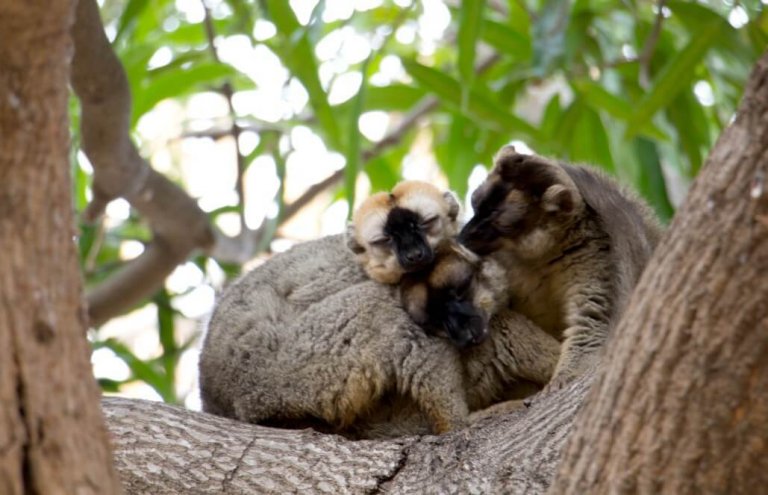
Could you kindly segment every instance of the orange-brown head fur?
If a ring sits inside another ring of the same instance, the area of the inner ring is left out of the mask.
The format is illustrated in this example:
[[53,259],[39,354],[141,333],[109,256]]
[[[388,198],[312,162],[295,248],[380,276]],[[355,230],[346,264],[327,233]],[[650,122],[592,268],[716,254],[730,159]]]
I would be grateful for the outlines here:
[[368,197],[356,211],[347,231],[347,244],[357,256],[357,260],[372,279],[381,283],[392,284],[398,283],[404,273],[421,270],[430,265],[434,259],[434,252],[441,243],[455,236],[457,231],[458,202],[452,193],[440,191],[437,187],[423,181],[405,181],[396,185],[390,193],[380,192]]

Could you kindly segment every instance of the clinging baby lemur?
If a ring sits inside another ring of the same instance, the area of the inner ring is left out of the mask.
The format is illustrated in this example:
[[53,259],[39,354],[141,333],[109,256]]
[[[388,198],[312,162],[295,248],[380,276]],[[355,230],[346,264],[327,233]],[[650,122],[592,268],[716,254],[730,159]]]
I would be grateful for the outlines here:
[[484,262],[456,242],[458,202],[451,192],[443,192],[431,184],[413,180],[401,182],[389,193],[377,193],[366,199],[356,211],[347,231],[348,246],[356,255],[356,259],[373,279],[383,283],[398,284],[402,305],[414,320],[432,334],[445,334],[457,345],[462,348],[482,342],[487,335],[487,325],[492,313],[506,301],[506,285],[503,269],[491,260]]
[[460,241],[476,253],[491,256],[507,270],[512,309],[524,314],[540,327],[562,341],[561,353],[554,376],[548,387],[557,388],[586,371],[597,359],[604,341],[618,318],[661,235],[659,224],[647,206],[604,175],[587,167],[558,163],[539,156],[517,153],[512,146],[502,149],[496,157],[494,167],[486,180],[471,196],[475,215],[460,232]]

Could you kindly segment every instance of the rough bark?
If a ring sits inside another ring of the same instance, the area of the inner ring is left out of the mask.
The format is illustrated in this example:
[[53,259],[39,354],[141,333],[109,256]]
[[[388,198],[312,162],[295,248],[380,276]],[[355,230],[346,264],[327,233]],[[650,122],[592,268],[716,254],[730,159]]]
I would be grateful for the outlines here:
[[569,390],[548,397],[530,409],[483,421],[468,429],[440,436],[405,437],[386,441],[354,441],[309,430],[291,431],[256,426],[164,404],[107,397],[103,403],[116,448],[116,466],[129,494],[300,493],[372,493],[383,492],[403,494],[444,493],[543,493],[553,477],[561,446],[586,387],[586,379]]
[[[109,399],[103,402],[117,446],[117,465],[130,493],[261,493],[265,492],[402,493],[647,493],[751,493],[768,483],[768,396],[768,364],[766,360],[768,320],[768,205],[764,184],[768,165],[768,53],[755,69],[737,119],[717,143],[706,166],[644,276],[608,348],[603,370],[585,375],[565,389],[537,400],[531,409],[489,419],[464,430],[441,436],[410,437],[392,441],[355,442],[316,433],[272,430],[158,404]],[[552,487],[562,453],[566,456]],[[186,467],[186,459],[196,459],[193,469]]]
[[0,260],[0,494],[107,494],[121,491],[111,463],[107,432],[98,405],[99,390],[92,375],[85,333],[85,314],[72,225],[68,151],[67,84],[72,47],[69,31],[73,17],[75,1],[27,2],[0,0],[0,185],[0,238],[2,245]]
[[553,493],[752,493],[755,488],[768,486],[768,342],[768,124],[768,54],[756,65],[735,122],[723,133],[675,219],[639,285],[619,327],[621,331],[606,349],[610,364],[597,379],[594,390],[576,425]]

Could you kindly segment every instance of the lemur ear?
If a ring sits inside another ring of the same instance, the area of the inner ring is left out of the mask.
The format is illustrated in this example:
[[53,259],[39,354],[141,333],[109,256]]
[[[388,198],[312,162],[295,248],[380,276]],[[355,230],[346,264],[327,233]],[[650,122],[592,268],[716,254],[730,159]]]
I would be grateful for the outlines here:
[[360,254],[364,252],[365,248],[357,241],[355,228],[354,223],[350,221],[347,223],[345,235],[345,239],[347,247],[355,254]]
[[522,163],[528,155],[522,154],[516,151],[515,147],[511,145],[506,145],[499,150],[495,155],[493,160],[495,169],[503,176],[508,175],[512,170],[515,167]]
[[447,204],[449,208],[448,215],[451,221],[456,221],[460,211],[460,205],[457,198],[454,193],[450,191],[443,192],[443,197]]
[[576,196],[577,193],[566,186],[561,184],[556,184],[547,188],[542,198],[543,209],[548,212],[559,212],[570,213],[576,206],[578,199]]

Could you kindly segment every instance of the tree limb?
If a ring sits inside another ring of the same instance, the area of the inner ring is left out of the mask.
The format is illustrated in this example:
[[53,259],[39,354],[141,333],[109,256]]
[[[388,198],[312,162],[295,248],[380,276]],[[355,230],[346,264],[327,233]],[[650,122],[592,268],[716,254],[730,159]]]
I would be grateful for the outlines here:
[[87,211],[87,216],[93,218],[100,215],[108,202],[122,196],[149,221],[155,236],[152,246],[136,259],[130,262],[112,279],[90,291],[88,297],[91,324],[97,325],[131,307],[159,288],[167,275],[195,249],[209,247],[214,239],[208,217],[184,191],[151,168],[139,154],[129,136],[131,101],[127,78],[105,35],[96,0],[81,0],[78,4],[73,32],[75,51],[72,68],[71,81],[82,107],[82,136],[83,148],[94,168],[94,199]]
[[485,420],[467,429],[440,436],[405,437],[392,440],[354,441],[309,430],[281,430],[252,425],[160,403],[107,397],[102,402],[116,452],[116,465],[127,494],[302,493],[543,493],[552,477],[570,425],[590,382],[590,375],[570,387],[538,401],[531,409]]

